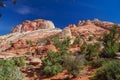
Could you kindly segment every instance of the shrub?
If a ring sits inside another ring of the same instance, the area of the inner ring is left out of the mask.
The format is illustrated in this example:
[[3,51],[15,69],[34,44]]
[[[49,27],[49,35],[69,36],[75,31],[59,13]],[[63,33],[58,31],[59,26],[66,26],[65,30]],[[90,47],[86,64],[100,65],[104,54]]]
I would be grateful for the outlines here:
[[101,54],[103,57],[112,58],[116,56],[116,52],[120,51],[119,50],[119,45],[118,41],[120,38],[120,34],[118,28],[117,30],[117,26],[113,26],[110,30],[111,30],[110,33],[106,34],[108,33],[104,33],[102,41],[103,41],[104,48],[102,54]]
[[88,39],[88,41],[92,41],[93,40],[93,36],[89,36]]
[[24,78],[23,74],[19,71],[19,68],[15,67],[3,66],[1,67],[0,68],[0,80],[23,80],[23,76]]
[[93,79],[94,80],[120,80],[120,61],[116,61],[118,60],[115,61],[111,61],[107,63],[96,71],[95,75]]
[[88,61],[93,59],[91,58],[99,55],[99,52],[97,48],[98,48],[95,44],[91,45],[93,44],[88,44],[84,43],[81,47],[80,50],[81,48],[81,54],[84,54],[86,58],[87,61],[88,59]]
[[42,39],[38,39],[36,42],[37,45],[40,45],[42,41],[40,40]]
[[62,66],[58,63],[55,64],[50,66],[48,65],[43,68],[44,74],[49,75],[47,76],[57,75],[59,73],[63,70]]
[[58,37],[55,37],[53,40],[54,44],[56,47],[62,49],[60,50],[65,49],[67,49],[70,45],[70,38],[68,37],[62,41],[60,41]]
[[0,80],[23,80],[24,76],[20,71],[18,67],[16,67],[12,60],[0,60],[1,64],[0,62]]
[[33,45],[33,41],[29,40],[26,40],[26,44],[27,44],[31,46]]
[[76,38],[73,43],[72,45],[74,45],[79,44],[80,40],[80,36],[76,37]]
[[0,66],[12,66],[16,64],[12,61],[14,60],[0,60]]
[[87,52],[87,43],[85,41],[82,46],[80,48],[81,52],[80,50],[81,54],[86,54]]
[[28,51],[24,53],[27,54],[29,55],[33,53],[29,51]]
[[83,64],[84,61],[81,56],[80,58],[70,55],[67,55],[64,59],[64,66],[67,70],[69,73],[73,75],[73,77],[77,77],[83,67],[84,62]]
[[61,63],[62,59],[62,58],[59,53],[51,51],[49,52],[48,53],[48,54],[42,62],[43,62],[42,69],[42,71],[45,75],[50,76],[55,75],[59,73],[63,70],[62,67]]
[[22,57],[14,57],[12,58],[13,62],[16,66],[21,67],[25,66],[25,57],[21,56]]
[[61,43],[58,37],[56,37],[53,39],[53,43],[57,49],[58,48],[61,47]]
[[70,37],[68,37],[62,41],[62,43],[64,46],[69,47],[70,45]]
[[67,50],[70,45],[69,42],[70,44],[70,38],[69,37],[61,41],[57,38],[55,37],[56,38],[52,41],[54,41],[54,45],[61,50],[57,51],[59,52],[55,52],[51,51],[47,53],[49,54],[44,58],[46,59],[42,60],[43,65],[42,65],[41,69],[44,74],[48,76],[52,76],[57,74],[63,71],[64,68],[63,67],[64,62],[65,64],[64,57],[68,55],[68,54]]
[[97,59],[92,61],[88,64],[93,68],[98,68],[102,66],[104,62],[104,59],[100,58]]
[[109,41],[108,43],[103,46],[105,46],[101,54],[102,57],[110,58],[114,58],[116,55],[116,54],[119,50],[119,45],[120,44],[116,43],[111,44]]

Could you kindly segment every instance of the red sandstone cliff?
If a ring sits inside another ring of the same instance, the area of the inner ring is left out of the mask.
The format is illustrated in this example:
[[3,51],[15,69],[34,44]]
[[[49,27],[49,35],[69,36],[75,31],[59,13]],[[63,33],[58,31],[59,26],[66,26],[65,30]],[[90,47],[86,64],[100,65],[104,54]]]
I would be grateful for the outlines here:
[[54,23],[52,21],[40,19],[36,19],[38,20],[34,20],[32,21],[26,20],[20,24],[14,27],[11,31],[11,33],[18,32],[24,32],[36,30],[41,29],[46,29],[50,28],[51,29],[55,28]]

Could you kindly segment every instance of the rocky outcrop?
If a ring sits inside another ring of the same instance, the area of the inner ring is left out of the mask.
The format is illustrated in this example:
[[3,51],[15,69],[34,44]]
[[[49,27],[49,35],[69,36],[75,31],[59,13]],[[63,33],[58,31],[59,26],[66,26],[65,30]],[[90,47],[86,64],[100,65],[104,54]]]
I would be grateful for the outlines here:
[[[0,52],[4,51],[8,49],[12,46],[15,48],[19,48],[24,47],[25,44],[24,44],[26,41],[27,40],[35,41],[39,39],[44,39],[48,37],[59,33],[63,31],[62,30],[57,28],[53,28],[55,29],[41,29],[33,31],[21,33],[20,32],[8,34],[9,35],[0,36],[0,38],[4,39],[3,40],[0,44]],[[13,43],[13,45],[10,44]]]
[[59,36],[62,40],[63,37],[63,39],[68,37],[72,38],[72,36],[71,31],[69,27],[66,27],[66,29],[65,27],[59,35]]
[[[94,26],[95,24],[97,27],[101,27],[101,28],[109,30],[114,24],[115,26],[115,23],[104,21],[100,21],[99,19],[95,19],[92,21],[88,20],[84,21],[86,20],[80,21],[79,22],[77,25],[77,27],[88,25],[90,25],[90,27]],[[116,24],[118,25],[118,29],[120,29],[120,24]]]
[[93,23],[96,25],[105,29],[109,29],[110,27],[114,25],[114,23],[108,22],[103,21],[105,22],[103,22],[97,19],[94,19]]
[[[97,20],[99,19],[95,19],[91,22],[93,23],[97,26],[101,27],[108,30],[114,25],[115,25],[115,23],[103,21]],[[118,29],[120,29],[120,24],[116,24],[118,25]]]
[[[81,59],[83,62],[85,57],[84,56],[80,56],[76,55],[79,54],[81,51],[80,47],[82,46],[85,41],[87,45],[88,44],[99,43],[101,47],[97,48],[101,52],[104,47],[101,41],[98,41],[98,38],[103,36],[103,32],[107,31],[110,32],[109,28],[113,25],[115,24],[113,23],[107,22],[103,22],[97,19],[93,21],[88,20],[84,21],[80,21],[77,25],[73,24],[70,25],[62,30],[60,29],[54,28],[54,24],[48,21],[43,20],[25,21],[21,24],[14,28],[10,34],[2,36],[0,36],[0,59],[10,59],[14,57],[26,56],[25,57],[25,59],[26,67],[23,66],[22,69],[20,66],[20,70],[29,78],[24,80],[34,80],[38,79],[39,80],[44,80],[42,79],[47,78],[47,79],[45,80],[56,80],[73,79],[72,75],[69,75],[68,71],[66,70],[65,70],[61,73],[58,74],[58,75],[51,77],[48,78],[45,76],[43,76],[39,70],[43,64],[42,65],[42,61],[49,53],[49,51],[53,51],[57,54],[60,49],[55,44],[54,40],[57,38],[61,39],[59,40],[63,40],[67,37],[70,37],[70,41],[71,43],[69,47],[67,47],[67,52],[70,53],[76,53],[75,55],[71,56],[68,57],[71,59],[76,59],[74,58]],[[83,76],[79,76],[74,80],[89,80],[87,79],[93,76],[88,74],[93,73],[94,69],[89,70],[89,67],[85,67],[80,74]],[[120,59],[120,53],[117,53],[117,59]],[[65,40],[62,44],[66,43],[66,41]],[[96,57],[92,57],[95,59],[96,59]],[[88,73],[86,72],[89,71]],[[85,76],[83,75],[85,74]],[[76,56],[78,57],[75,57]],[[89,75],[86,75],[87,74]],[[84,79],[83,77],[84,76]]]
[[[93,21],[88,20],[84,21],[80,21],[77,25],[73,24],[70,25],[62,30],[54,27],[54,24],[50,21],[39,19],[38,20],[30,21],[27,20],[25,21],[21,24],[14,28],[13,29],[11,32],[14,32],[7,35],[1,36],[0,37],[0,52],[2,52],[8,49],[12,46],[12,50],[13,48],[16,49],[22,49],[27,46],[26,45],[25,43],[27,39],[28,40],[35,41],[39,39],[43,40],[48,38],[49,37],[57,34],[62,39],[67,38],[65,37],[70,37],[71,41],[72,44],[78,35],[79,36],[80,36],[84,38],[84,40],[89,40],[87,39],[91,36],[95,37],[92,39],[96,39],[99,38],[100,35],[103,34],[104,31],[108,31],[109,27],[115,24],[110,22],[105,22],[105,21],[103,22],[97,19],[96,19]],[[45,47],[47,48],[45,49],[52,50],[56,51],[56,48],[54,46],[50,45]],[[10,44],[13,43],[12,45]]]
[[91,27],[95,25],[91,22],[93,21],[87,20],[86,21],[82,20],[84,21],[79,21],[79,23],[77,25],[78,27],[86,25],[91,25]]
[[40,19],[36,19],[38,20],[31,21],[27,20],[16,26],[11,30],[11,33],[18,32],[24,32],[36,30],[41,29],[51,29],[55,28],[54,23],[52,21]]
[[70,25],[68,26],[70,29],[73,37],[74,36],[78,36],[89,37],[91,35],[99,35],[105,31],[105,29],[96,25],[91,21],[89,20],[85,20],[87,21],[81,21],[76,25]]

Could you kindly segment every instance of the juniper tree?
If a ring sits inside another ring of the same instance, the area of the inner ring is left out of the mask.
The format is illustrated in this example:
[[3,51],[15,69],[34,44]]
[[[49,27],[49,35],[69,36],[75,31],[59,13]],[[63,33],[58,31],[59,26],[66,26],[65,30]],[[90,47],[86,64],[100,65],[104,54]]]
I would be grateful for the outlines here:
[[117,30],[117,25],[115,25],[110,29],[110,33],[106,33],[103,35],[103,39],[102,39],[104,47],[103,51],[103,55],[106,57],[112,58],[113,57],[117,54],[115,53],[118,52],[119,48],[119,43],[118,42],[120,38],[120,33],[118,29]]

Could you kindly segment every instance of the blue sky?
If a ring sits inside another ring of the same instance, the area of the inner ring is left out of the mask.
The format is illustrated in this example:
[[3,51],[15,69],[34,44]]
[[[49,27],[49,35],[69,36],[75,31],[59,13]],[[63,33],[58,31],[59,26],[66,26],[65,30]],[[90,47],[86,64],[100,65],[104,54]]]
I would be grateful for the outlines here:
[[17,4],[15,5],[14,5],[10,2],[6,2],[7,6],[6,8],[0,8],[0,13],[4,14],[3,15],[1,19],[0,17],[0,35],[6,34],[9,33],[12,28],[13,27],[18,24],[25,20],[32,20],[42,18],[40,19],[45,19],[53,21],[56,27],[63,28],[69,24],[77,24],[79,20],[85,20],[89,19],[92,20],[95,18],[97,18],[101,20],[114,22],[116,23],[120,23],[120,0],[17,0]]

